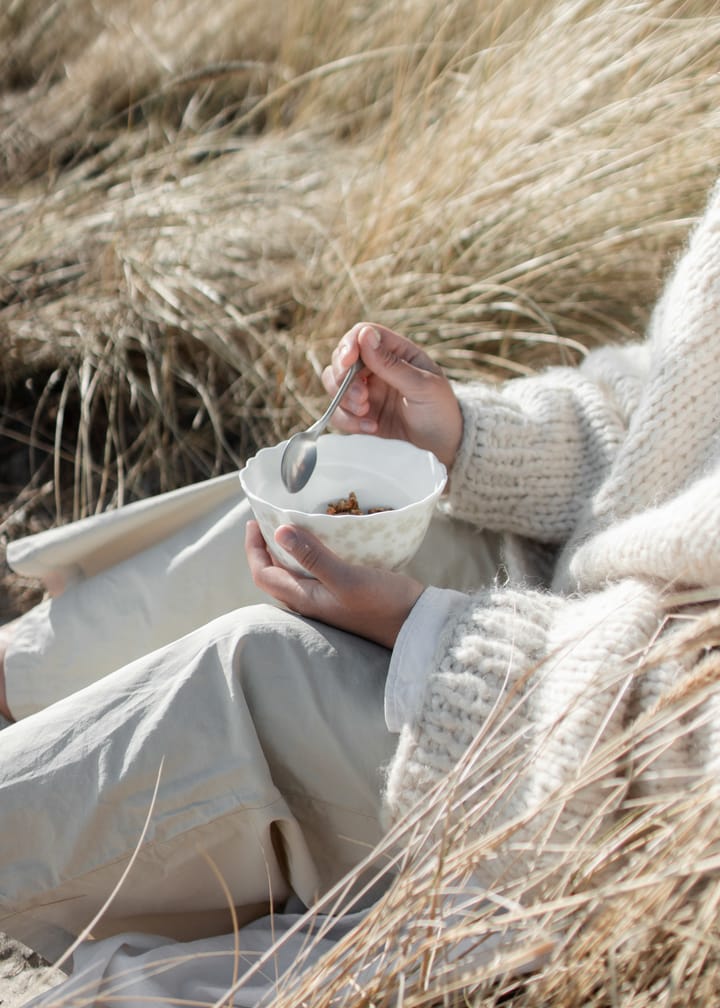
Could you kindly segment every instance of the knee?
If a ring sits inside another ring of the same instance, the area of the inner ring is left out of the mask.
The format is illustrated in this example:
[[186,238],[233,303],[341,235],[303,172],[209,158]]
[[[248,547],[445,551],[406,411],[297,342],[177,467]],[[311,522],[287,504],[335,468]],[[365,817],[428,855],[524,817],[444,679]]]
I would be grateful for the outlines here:
[[203,631],[207,638],[218,646],[230,644],[233,652],[233,662],[234,666],[261,666],[267,669],[279,661],[280,651],[305,640],[308,628],[306,622],[300,617],[269,603],[258,603],[233,610],[215,619]]
[[287,623],[300,618],[270,603],[257,603],[250,605],[246,605],[230,611],[214,620],[212,625],[218,627],[223,634],[229,631],[240,637],[268,636],[280,631]]
[[247,691],[265,693],[281,687],[283,691],[294,688],[291,683],[301,676],[301,670],[320,656],[328,646],[317,626],[297,615],[271,604],[260,603],[234,610],[217,620],[218,640],[223,639],[230,644],[231,653],[226,653],[225,664],[227,672]]

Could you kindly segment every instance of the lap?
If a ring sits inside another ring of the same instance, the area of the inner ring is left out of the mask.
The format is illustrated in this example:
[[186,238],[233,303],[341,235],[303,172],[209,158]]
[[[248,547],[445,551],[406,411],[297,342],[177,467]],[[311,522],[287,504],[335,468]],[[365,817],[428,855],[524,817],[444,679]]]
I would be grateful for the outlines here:
[[[195,914],[210,915],[225,905],[225,894],[213,879],[203,854],[211,857],[239,907],[294,891],[308,902],[356,865],[381,836],[379,817],[382,762],[390,758],[395,742],[383,723],[383,689],[389,654],[384,649],[324,626],[308,623],[268,605],[259,605],[228,613],[160,650],[146,656],[0,734],[0,798],[4,825],[0,841],[0,885],[9,932],[43,950],[41,934],[55,927],[73,934],[88,921],[134,855],[134,865],[104,922],[112,929],[160,912],[187,921]],[[139,852],[134,853],[149,813],[149,827]],[[31,797],[33,829],[27,829]]]
[[[246,501],[235,497],[132,557],[75,585],[27,617],[8,671],[10,706],[17,713],[37,713],[0,734],[0,802],[4,813],[0,840],[0,892],[8,930],[43,951],[36,935],[55,925],[72,933],[84,925],[113,887],[132,856],[135,863],[108,917],[136,922],[159,910],[189,922],[224,905],[225,895],[209,877],[206,853],[219,868],[236,904],[245,905],[294,889],[306,902],[351,869],[380,838],[379,812],[382,769],[396,745],[383,720],[383,697],[390,652],[324,625],[307,622],[259,601],[242,553],[242,529],[250,514]],[[499,554],[496,540],[439,514],[410,569],[423,582],[468,589],[494,578]],[[139,854],[134,851],[150,809],[149,827]],[[26,708],[17,710],[12,697],[25,696]]]

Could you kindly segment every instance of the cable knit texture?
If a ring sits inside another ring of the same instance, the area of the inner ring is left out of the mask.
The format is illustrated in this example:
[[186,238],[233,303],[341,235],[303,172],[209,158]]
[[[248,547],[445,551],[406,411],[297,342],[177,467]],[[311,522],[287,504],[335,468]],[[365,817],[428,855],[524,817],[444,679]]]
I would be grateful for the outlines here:
[[388,823],[411,811],[471,751],[471,770],[463,777],[456,812],[467,801],[488,803],[481,822],[489,832],[514,824],[513,843],[477,872],[486,885],[523,880],[536,850],[551,859],[581,835],[601,807],[610,818],[629,787],[636,794],[652,794],[667,781],[689,781],[720,766],[717,701],[711,695],[688,736],[679,731],[649,759],[611,763],[587,773],[598,750],[663,701],[689,671],[678,660],[639,673],[640,658],[663,630],[664,594],[679,587],[718,588],[720,578],[720,188],[715,191],[652,316],[646,340],[639,344],[593,350],[577,369],[553,368],[536,377],[513,380],[499,389],[477,384],[457,389],[464,420],[463,441],[451,477],[449,506],[457,516],[528,543],[528,556],[538,543],[554,548],[556,559],[546,591],[515,582],[467,597],[466,605],[454,610],[436,650],[420,716],[404,728],[388,775],[385,799]]

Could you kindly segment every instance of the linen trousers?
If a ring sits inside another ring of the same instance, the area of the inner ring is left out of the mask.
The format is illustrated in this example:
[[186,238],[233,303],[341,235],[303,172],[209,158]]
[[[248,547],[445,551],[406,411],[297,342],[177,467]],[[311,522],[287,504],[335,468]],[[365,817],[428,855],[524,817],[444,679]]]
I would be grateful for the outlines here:
[[[268,604],[252,583],[244,556],[244,526],[251,514],[234,473],[22,540],[8,548],[8,561],[19,573],[43,578],[53,595],[22,617],[6,657],[7,700],[18,722],[0,733],[0,929],[54,959],[104,910],[91,932],[95,937],[134,930],[187,940],[223,933],[280,905],[293,893],[308,906],[360,863],[382,836],[380,821],[383,772],[397,742],[384,723],[384,688],[391,652],[375,644]],[[468,588],[488,582],[498,570],[497,541],[438,513],[409,572],[429,584]]]

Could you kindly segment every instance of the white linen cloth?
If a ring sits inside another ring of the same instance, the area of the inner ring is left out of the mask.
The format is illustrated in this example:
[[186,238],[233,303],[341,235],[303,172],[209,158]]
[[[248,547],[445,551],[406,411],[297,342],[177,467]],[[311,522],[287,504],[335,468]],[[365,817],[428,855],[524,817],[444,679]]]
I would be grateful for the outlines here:
[[[309,967],[361,922],[366,911],[349,913],[330,921],[307,914],[299,907],[248,924],[239,931],[239,948],[233,934],[180,943],[141,933],[118,935],[96,943],[86,943],[78,952],[72,978],[31,1001],[33,1008],[41,1006],[111,1004],[116,1008],[134,1008],[157,1000],[165,1004],[231,1004],[238,1008],[259,1008],[270,1001],[282,983],[283,975],[300,961]],[[226,993],[240,982],[230,1001]]]

